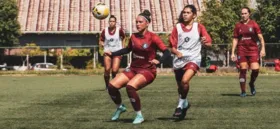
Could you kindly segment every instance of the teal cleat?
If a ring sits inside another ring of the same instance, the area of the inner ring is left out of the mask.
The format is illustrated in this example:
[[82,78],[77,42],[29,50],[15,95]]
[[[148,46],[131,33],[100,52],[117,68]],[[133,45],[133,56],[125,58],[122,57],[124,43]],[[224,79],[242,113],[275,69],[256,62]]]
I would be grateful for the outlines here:
[[133,122],[133,124],[140,124],[145,121],[144,120],[144,119],[142,115],[138,115],[138,113]]
[[240,97],[246,97],[246,95],[247,97],[246,92],[242,92],[240,95]]
[[255,85],[250,83],[249,86],[250,84],[250,89],[252,96],[255,96],[256,94]]
[[113,121],[114,121],[118,120],[121,114],[122,113],[126,111],[126,107],[123,105],[122,105],[118,108],[117,109],[113,115],[114,116],[110,119]]

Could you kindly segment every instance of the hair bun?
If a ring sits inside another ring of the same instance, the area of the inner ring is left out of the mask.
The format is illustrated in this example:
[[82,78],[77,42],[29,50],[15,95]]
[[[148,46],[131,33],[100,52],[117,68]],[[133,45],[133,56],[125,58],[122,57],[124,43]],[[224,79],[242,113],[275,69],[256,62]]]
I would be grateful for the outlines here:
[[146,16],[151,16],[151,14],[149,10],[144,10],[142,14]]

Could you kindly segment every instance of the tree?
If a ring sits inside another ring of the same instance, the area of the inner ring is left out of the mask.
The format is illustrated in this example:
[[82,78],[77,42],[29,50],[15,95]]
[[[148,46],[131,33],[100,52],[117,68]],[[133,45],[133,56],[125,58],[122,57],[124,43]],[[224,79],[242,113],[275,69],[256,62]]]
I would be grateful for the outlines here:
[[257,9],[253,16],[256,20],[260,26],[263,35],[266,42],[274,43],[276,42],[280,42],[280,5],[279,0],[257,0],[258,4]]
[[[207,51],[207,53],[205,48],[203,48],[202,57],[203,55],[202,62],[202,66],[206,66],[205,65],[206,56],[210,54],[217,57],[217,61],[218,60],[220,59],[218,58],[220,54],[226,54],[226,51],[230,48],[232,40],[233,32],[235,25],[240,19],[240,9],[248,4],[247,0],[225,0],[221,1],[217,0],[209,0],[204,3],[206,7],[206,10],[202,12],[202,13],[201,17],[199,17],[200,22],[205,26],[212,39],[212,43],[214,44],[212,48],[212,52]],[[219,44],[220,46],[216,45]]]
[[[18,15],[18,9],[15,0],[0,0],[0,46],[13,46],[13,45],[18,43],[18,38],[20,35],[20,27],[19,23],[17,19]],[[0,54],[2,54],[1,52]],[[3,53],[3,50],[2,51]]]

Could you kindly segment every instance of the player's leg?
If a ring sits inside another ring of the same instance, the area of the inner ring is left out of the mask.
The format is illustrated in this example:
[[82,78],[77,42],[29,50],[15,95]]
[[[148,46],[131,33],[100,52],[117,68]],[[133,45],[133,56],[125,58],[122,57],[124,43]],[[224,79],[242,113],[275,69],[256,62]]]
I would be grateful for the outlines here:
[[181,89],[181,93],[179,101],[179,103],[176,110],[182,109],[180,110],[182,111],[177,113],[177,114],[180,119],[184,119],[186,115],[187,110],[189,109],[190,105],[187,99],[187,96],[189,91],[189,87],[190,87],[189,83],[192,78],[199,69],[199,67],[194,63],[191,62],[189,63],[185,66],[186,71],[183,76],[181,80],[180,89]]
[[239,79],[240,84],[241,92],[240,96],[242,97],[246,97],[246,77],[248,66],[248,60],[246,56],[241,56],[239,57],[239,61],[238,61],[240,66]]
[[108,87],[110,79],[111,64],[111,57],[104,55],[104,78],[106,89],[108,89]]
[[260,68],[258,61],[259,63],[259,57],[257,56],[254,56],[250,57],[250,67],[252,71],[251,74],[250,82],[249,83],[251,94],[254,95],[256,94],[255,86],[255,82],[258,76],[259,72],[259,66]]
[[139,124],[143,122],[144,120],[144,118],[141,111],[141,102],[138,94],[137,91],[138,90],[146,86],[152,82],[155,78],[155,74],[151,72],[148,70],[141,70],[140,75],[138,70],[137,74],[128,82],[128,83],[126,87],[128,96],[130,99],[132,105],[136,113],[136,116],[133,122],[133,124]]
[[113,58],[112,69],[112,78],[115,78],[116,74],[118,73],[121,61],[122,57],[120,56],[115,57]]
[[176,82],[177,82],[177,89],[179,97],[178,104],[177,108],[176,108],[174,113],[173,114],[174,117],[179,117],[182,113],[182,106],[184,102],[181,98],[183,89],[182,89],[183,87],[181,81],[182,83],[182,79],[184,75],[184,73],[187,71],[182,68],[180,69],[174,70]]
[[111,119],[114,120],[118,120],[120,116],[120,114],[126,111],[126,107],[122,104],[121,93],[120,95],[119,89],[125,86],[129,81],[129,77],[126,75],[134,76],[134,74],[133,73],[129,73],[128,75],[128,73],[124,74],[125,73],[120,73],[119,75],[110,81],[108,88],[108,92],[111,98],[116,105],[117,108]]

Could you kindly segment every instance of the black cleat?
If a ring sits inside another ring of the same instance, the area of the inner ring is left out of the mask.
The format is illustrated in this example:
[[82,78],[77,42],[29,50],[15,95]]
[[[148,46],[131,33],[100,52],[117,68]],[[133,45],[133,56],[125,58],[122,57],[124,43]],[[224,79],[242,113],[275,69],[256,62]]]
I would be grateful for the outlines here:
[[185,118],[187,114],[188,109],[191,107],[190,102],[187,107],[182,109],[182,112],[180,116],[179,117],[180,120],[186,119]]
[[180,117],[182,113],[182,109],[180,108],[176,108],[174,113],[173,116],[174,117]]

